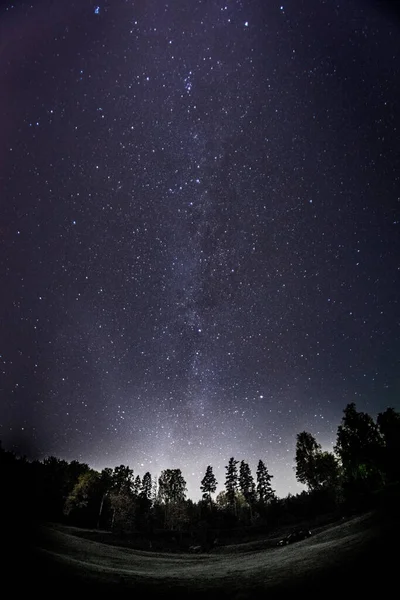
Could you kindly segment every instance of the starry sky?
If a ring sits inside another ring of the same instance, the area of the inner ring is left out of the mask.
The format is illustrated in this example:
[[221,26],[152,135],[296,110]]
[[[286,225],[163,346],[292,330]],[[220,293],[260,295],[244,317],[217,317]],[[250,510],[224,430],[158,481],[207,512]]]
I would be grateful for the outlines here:
[[389,405],[399,409],[400,142],[400,20],[386,3],[356,0],[174,0],[41,2],[2,3],[0,10],[0,308],[1,312],[0,435],[4,445],[40,458],[50,454],[86,462],[97,469],[124,463],[140,474],[181,467],[191,498],[199,498],[199,483],[210,463],[222,487],[228,457],[247,460],[254,471],[259,457],[268,465],[278,495],[299,491],[293,471],[296,433],[306,429],[330,450],[345,405],[351,402],[374,415]]

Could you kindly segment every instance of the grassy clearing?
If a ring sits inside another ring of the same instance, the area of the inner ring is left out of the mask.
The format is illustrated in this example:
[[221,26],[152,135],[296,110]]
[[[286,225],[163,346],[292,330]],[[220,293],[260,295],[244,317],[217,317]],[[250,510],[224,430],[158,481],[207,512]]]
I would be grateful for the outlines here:
[[[385,546],[382,542],[381,530],[370,514],[322,530],[308,539],[283,547],[264,548],[262,540],[244,544],[225,547],[222,552],[196,555],[149,552],[107,545],[75,535],[73,528],[56,528],[42,527],[38,540],[37,563],[40,573],[41,565],[51,565],[51,573],[47,572],[41,584],[44,590],[49,579],[65,585],[74,583],[88,588],[104,590],[110,586],[115,595],[129,590],[139,592],[149,591],[151,598],[160,597],[167,591],[175,593],[175,598],[207,596],[207,600],[214,596],[220,598],[244,598],[261,597],[268,591],[268,598],[288,590],[332,590],[344,576],[349,587],[349,573],[356,574],[353,584],[359,588],[361,584],[357,572],[362,564],[365,569],[369,560],[376,568]],[[271,544],[267,539],[264,544]]]

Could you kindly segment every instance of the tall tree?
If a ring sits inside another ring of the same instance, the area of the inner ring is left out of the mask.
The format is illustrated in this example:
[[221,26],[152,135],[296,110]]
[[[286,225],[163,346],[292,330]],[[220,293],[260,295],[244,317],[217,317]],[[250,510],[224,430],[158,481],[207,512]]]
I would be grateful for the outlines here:
[[242,493],[247,503],[251,506],[255,502],[256,498],[256,490],[254,481],[249,464],[243,460],[242,460],[240,464],[239,471],[239,486]]
[[99,473],[91,469],[80,475],[77,482],[68,496],[65,503],[64,514],[74,519],[78,523],[87,526],[94,526],[97,522],[99,506],[101,499],[101,477]]
[[43,502],[43,508],[47,518],[57,520],[61,518],[62,516],[66,500],[77,482],[80,475],[89,470],[88,465],[73,461],[69,464],[67,461],[51,456],[44,459],[42,464],[43,466],[42,472],[43,476],[42,486]]
[[151,501],[152,491],[152,480],[150,472],[146,472],[143,477],[141,485],[141,497],[145,498],[149,501]]
[[68,484],[67,484],[70,490],[77,482],[80,476],[81,475],[89,471],[89,466],[85,463],[81,463],[76,460],[74,460],[69,463],[68,468],[68,477],[67,475]]
[[136,515],[136,527],[140,530],[147,530],[150,525],[151,510],[152,504],[152,479],[150,473],[146,472],[141,481],[140,492],[135,503]]
[[186,497],[186,482],[182,474],[180,469],[167,469],[161,472],[159,479],[159,496],[161,500],[167,504],[177,502],[184,501]]
[[238,489],[238,473],[237,466],[238,462],[232,456],[229,460],[228,465],[225,467],[226,471],[225,487],[227,500],[231,508],[235,507],[235,496]]
[[373,485],[378,484],[381,477],[379,470],[379,466],[383,443],[377,426],[371,416],[366,413],[357,411],[354,402],[346,406],[342,420],[338,428],[335,450],[341,460],[345,476],[349,480],[360,480],[368,481]]
[[377,422],[384,446],[382,453],[382,467],[389,481],[400,481],[400,414],[392,408],[388,408],[382,413],[378,413]]
[[312,434],[308,432],[304,431],[298,434],[297,433],[296,452],[295,460],[296,462],[296,477],[299,482],[308,486],[311,491],[319,487],[318,474],[318,465],[317,467],[318,458],[321,453],[321,447]]
[[159,499],[158,481],[156,476],[155,476],[152,481],[151,498],[151,499],[153,506],[157,504],[159,502],[160,498]]
[[134,527],[135,516],[135,512],[133,470],[124,464],[114,468],[112,475],[112,486],[109,494],[112,510],[112,518],[111,527],[127,531],[132,531]]
[[271,481],[274,476],[270,475],[263,461],[260,459],[258,463],[256,474],[257,480],[257,492],[259,501],[263,504],[269,502],[275,498],[275,492],[272,488]]
[[133,471],[130,467],[123,465],[115,467],[112,473],[112,483],[113,491],[120,493],[125,492],[132,493],[133,489]]
[[322,451],[317,455],[316,466],[316,482],[318,488],[334,488],[338,486],[340,473],[338,461],[332,452]]
[[111,488],[113,485],[113,469],[108,467],[107,467],[102,470],[100,474],[102,486],[104,493],[108,492]]
[[184,506],[186,495],[186,483],[180,469],[167,469],[162,471],[158,482],[159,486],[158,493],[158,498],[164,513],[164,525],[174,529],[176,524],[179,524],[185,520],[186,511]]
[[139,475],[137,475],[133,482],[133,495],[137,498],[140,494],[142,483],[141,479]]
[[201,482],[200,488],[202,492],[202,496],[204,500],[208,500],[211,505],[212,499],[211,494],[216,492],[217,485],[217,481],[214,475],[213,471],[212,466],[207,466],[205,475]]

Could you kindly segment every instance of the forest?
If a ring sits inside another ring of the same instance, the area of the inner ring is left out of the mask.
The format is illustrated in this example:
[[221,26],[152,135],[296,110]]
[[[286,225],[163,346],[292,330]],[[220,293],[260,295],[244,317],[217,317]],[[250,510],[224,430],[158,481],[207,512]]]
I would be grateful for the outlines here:
[[208,466],[199,485],[203,497],[197,503],[187,497],[186,483],[181,468],[165,469],[157,478],[147,471],[142,478],[128,466],[122,465],[97,471],[75,460],[70,462],[51,456],[41,461],[20,457],[0,446],[0,461],[3,485],[2,500],[9,527],[14,529],[31,523],[50,522],[62,523],[88,529],[110,531],[133,547],[155,550],[181,551],[195,548],[201,551],[208,551],[215,545],[250,539],[286,526],[335,519],[379,507],[383,499],[398,498],[400,481],[400,413],[389,407],[374,420],[368,413],[357,411],[355,403],[347,404],[337,431],[336,445],[333,452],[324,451],[311,433],[304,431],[297,434],[294,467],[297,480],[307,487],[303,492],[278,499],[273,488],[273,477],[264,461],[260,459],[254,477],[248,463],[231,458],[226,466],[225,489],[215,496],[217,484],[212,465]]

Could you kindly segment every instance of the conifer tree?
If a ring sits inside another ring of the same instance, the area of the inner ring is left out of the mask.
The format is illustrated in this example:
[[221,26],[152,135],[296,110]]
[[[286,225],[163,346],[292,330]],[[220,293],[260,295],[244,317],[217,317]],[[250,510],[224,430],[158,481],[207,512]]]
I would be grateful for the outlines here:
[[261,458],[258,463],[256,474],[257,480],[257,490],[258,498],[261,503],[265,503],[275,498],[275,492],[272,488],[271,483],[273,476],[269,474],[267,468]]
[[254,480],[248,463],[242,460],[240,464],[239,475],[239,483],[240,489],[247,503],[251,505],[255,502],[256,496],[256,492]]
[[215,493],[217,485],[217,481],[213,473],[212,466],[207,466],[206,472],[204,478],[202,479],[200,488],[202,492],[203,500],[207,500],[211,503],[212,501],[211,494]]
[[225,467],[226,471],[226,478],[225,483],[226,495],[228,503],[230,507],[235,507],[235,496],[237,492],[238,488],[238,472],[237,467],[238,461],[231,457],[227,466]]

